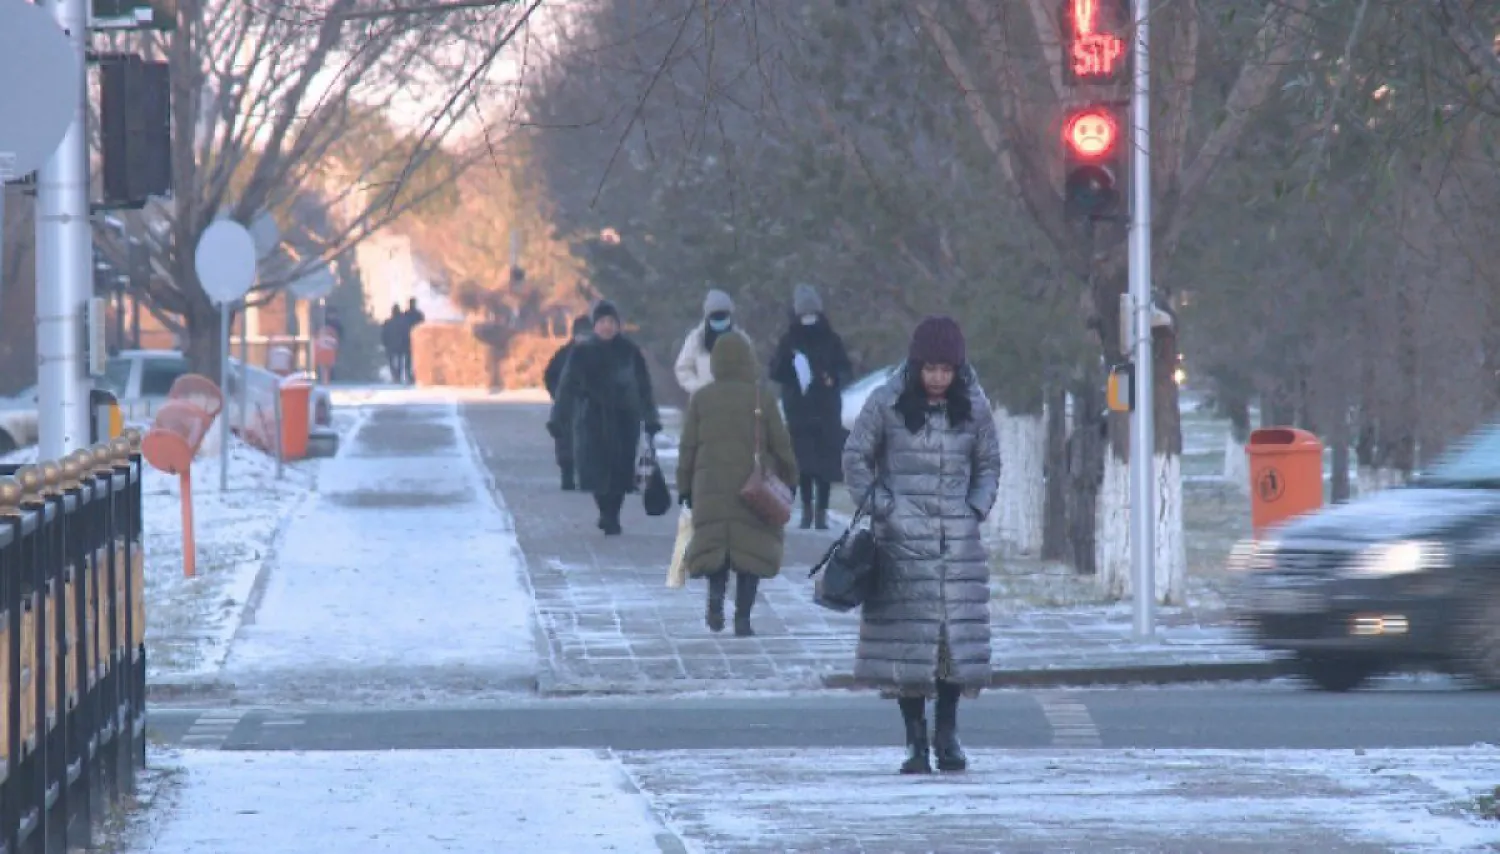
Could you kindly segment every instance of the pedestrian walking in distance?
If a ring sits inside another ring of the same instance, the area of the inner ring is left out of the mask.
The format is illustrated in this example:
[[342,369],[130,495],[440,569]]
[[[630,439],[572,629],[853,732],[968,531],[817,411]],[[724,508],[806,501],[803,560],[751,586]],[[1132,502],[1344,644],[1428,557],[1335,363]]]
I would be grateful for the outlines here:
[[405,383],[408,371],[410,338],[409,331],[405,329],[406,319],[399,304],[393,304],[390,316],[383,322],[381,330],[382,346],[386,353],[391,382],[400,384]]
[[652,437],[662,429],[645,359],[637,345],[622,334],[620,315],[614,303],[602,299],[592,311],[594,336],[576,344],[560,377],[547,429],[555,439],[570,433],[578,488],[593,494],[599,514],[598,526],[608,537],[622,534],[620,515],[625,496],[636,491],[636,463],[642,428]]
[[[571,355],[578,345],[592,336],[592,318],[588,315],[581,315],[572,322],[572,338],[554,354],[544,371],[544,385],[555,402],[563,372]],[[555,457],[561,471],[561,488],[565,491],[574,491],[576,487],[572,433],[566,430],[554,439]]]
[[[956,321],[945,317],[928,317],[914,329],[906,365],[868,399],[852,430],[842,458],[849,492],[859,502],[870,489],[872,527],[880,556],[873,590],[862,607],[854,681],[897,698],[906,729],[907,756],[901,773],[930,773],[934,753],[939,771],[962,771],[968,763],[956,733],[959,696],[975,696],[991,677],[990,569],[980,530],[996,499],[1001,462],[992,410],[966,357],[964,337]],[[935,724],[931,742],[927,731],[926,700],[935,697]]]
[[733,316],[734,306],[732,298],[722,290],[713,289],[708,292],[703,305],[704,320],[689,332],[675,364],[675,374],[681,386],[690,396],[713,380],[710,353],[721,336],[732,334],[744,337],[735,325]]
[[706,622],[712,632],[724,629],[724,602],[731,570],[736,581],[734,631],[740,637],[754,635],[750,619],[760,579],[775,577],[781,569],[785,531],[761,520],[739,495],[751,475],[759,452],[763,466],[787,483],[796,483],[797,467],[790,436],[769,392],[762,387],[752,344],[742,335],[722,336],[712,350],[713,381],[694,393],[685,412],[677,474],[680,500],[692,510],[693,532],[685,557],[690,576],[708,579]]
[[406,374],[405,383],[415,385],[414,352],[412,341],[413,332],[415,328],[425,322],[425,315],[418,307],[417,299],[414,297],[409,300],[408,308],[403,312],[404,325],[403,330]]
[[782,403],[796,455],[800,476],[798,487],[802,506],[800,527],[827,530],[831,484],[842,479],[841,455],[846,437],[842,419],[842,393],[852,379],[852,367],[844,344],[827,319],[819,295],[810,284],[797,284],[793,297],[794,313],[789,330],[783,335],[770,366],[770,378],[780,386]]

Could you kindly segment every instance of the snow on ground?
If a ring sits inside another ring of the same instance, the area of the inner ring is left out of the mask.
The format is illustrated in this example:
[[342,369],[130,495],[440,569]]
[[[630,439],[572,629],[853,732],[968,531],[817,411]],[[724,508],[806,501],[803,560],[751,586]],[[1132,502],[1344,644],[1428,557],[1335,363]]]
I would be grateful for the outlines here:
[[188,751],[155,756],[153,764],[175,769],[149,829],[122,849],[129,854],[320,854],[394,852],[401,854],[592,854],[596,852],[660,852],[656,837],[666,832],[609,755],[585,750],[435,751],[294,753]]
[[232,439],[227,493],[219,490],[219,456],[197,459],[191,473],[197,563],[195,578],[184,578],[181,504],[179,480],[147,465],[143,488],[146,566],[148,681],[157,685],[211,680],[223,664],[261,567],[271,550],[280,522],[314,485],[318,460],[285,465],[281,480],[276,477],[274,458]]
[[968,774],[904,777],[894,773],[899,750],[717,750],[607,753],[573,749],[338,752],[160,751],[152,761],[166,776],[151,813],[141,818],[121,849],[131,854],[322,854],[337,851],[467,854],[551,852],[919,851],[978,852],[1029,850],[1259,852],[1474,851],[1500,844],[1500,825],[1476,815],[1476,801],[1500,780],[1500,749],[1479,747],[1465,749],[1348,751],[972,751]]
[[900,751],[815,750],[683,751],[621,754],[626,767],[673,829],[711,851],[981,851],[1048,850],[1301,852],[1486,850],[1500,841],[1500,825],[1472,814],[1475,797],[1500,783],[1500,749],[1484,748],[1420,751],[972,751],[968,774],[911,778],[894,774]]
[[501,690],[530,690],[534,685],[533,606],[524,578],[524,562],[510,517],[495,504],[454,401],[412,406],[412,393],[397,389],[383,401],[379,392],[368,404],[369,417],[336,457],[323,463],[317,495],[299,509],[285,529],[263,599],[237,641],[224,673],[238,687],[258,685],[296,693],[301,700],[340,702],[381,694],[380,700],[432,699],[454,691],[466,696]]

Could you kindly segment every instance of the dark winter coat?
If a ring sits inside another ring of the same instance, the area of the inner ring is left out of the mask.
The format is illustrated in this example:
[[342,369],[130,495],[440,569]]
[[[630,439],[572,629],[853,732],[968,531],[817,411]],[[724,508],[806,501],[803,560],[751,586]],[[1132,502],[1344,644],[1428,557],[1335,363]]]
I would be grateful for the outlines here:
[[996,499],[1001,463],[993,412],[972,370],[965,367],[947,405],[931,411],[917,388],[908,393],[908,368],[871,394],[856,422],[843,456],[847,486],[857,502],[877,479],[872,506],[873,529],[883,555],[873,594],[863,606],[854,678],[863,685],[929,694],[934,690],[942,640],[947,640],[950,671],[947,678],[973,690],[987,685],[990,675],[989,563],[979,530]]
[[739,492],[752,473],[756,448],[756,390],[760,387],[763,466],[787,483],[797,483],[798,470],[789,435],[769,389],[761,387],[752,344],[742,335],[723,335],[713,347],[711,358],[712,381],[694,393],[685,412],[677,475],[679,492],[691,495],[694,530],[685,558],[694,577],[712,574],[722,569],[727,561],[736,571],[766,578],[777,576],[782,565],[784,531],[761,521],[740,498]]
[[389,354],[398,355],[410,352],[410,331],[405,316],[399,314],[391,317],[384,321],[381,328],[381,337],[383,349]]
[[[770,378],[780,386],[782,403],[800,471],[830,482],[842,480],[841,456],[846,436],[842,421],[842,392],[852,380],[852,366],[841,338],[821,314],[816,324],[807,327],[796,320],[780,342],[770,367]],[[813,379],[806,392],[802,391],[795,367],[795,354],[800,351],[808,358]]]
[[661,428],[644,355],[635,344],[622,335],[609,340],[593,339],[575,345],[559,380],[548,428],[554,437],[571,435],[578,486],[582,491],[604,494],[621,494],[635,492],[635,468],[643,424],[653,433]]
[[[565,368],[580,339],[575,338],[558,350],[549,362],[544,373],[544,384],[550,396],[556,401],[558,388]],[[564,430],[554,439],[555,455],[559,466],[571,468],[574,462],[573,443],[571,430]]]

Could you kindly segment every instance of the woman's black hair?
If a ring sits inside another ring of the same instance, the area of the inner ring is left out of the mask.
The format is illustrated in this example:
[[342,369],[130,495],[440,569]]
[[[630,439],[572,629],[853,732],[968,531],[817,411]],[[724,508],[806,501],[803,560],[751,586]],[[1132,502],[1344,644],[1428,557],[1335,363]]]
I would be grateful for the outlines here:
[[[908,361],[904,371],[905,377],[903,389],[894,407],[903,417],[904,424],[911,433],[918,433],[926,424],[929,412],[928,396],[921,377],[923,365],[914,361]],[[945,400],[949,423],[955,426],[964,424],[971,420],[973,415],[967,371],[964,366],[956,366],[953,381],[946,392]]]

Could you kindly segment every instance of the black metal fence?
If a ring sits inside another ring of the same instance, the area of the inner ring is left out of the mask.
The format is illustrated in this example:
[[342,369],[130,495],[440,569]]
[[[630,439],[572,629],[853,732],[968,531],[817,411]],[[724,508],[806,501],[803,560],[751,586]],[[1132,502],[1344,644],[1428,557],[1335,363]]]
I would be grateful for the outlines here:
[[60,461],[22,467],[0,467],[0,687],[0,832],[0,854],[67,852],[68,848],[91,847],[95,821],[124,794],[134,789],[136,771],[145,763],[144,557],[142,548],[141,459],[138,434],[76,452]]

